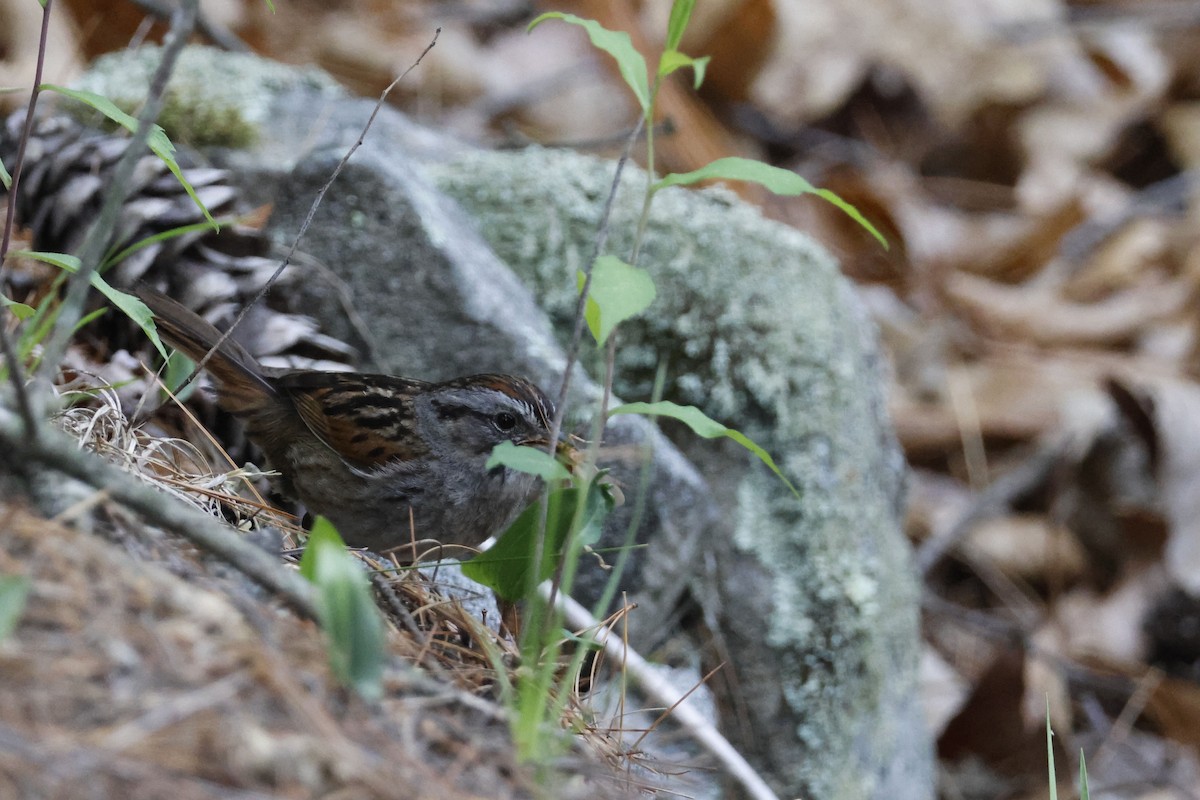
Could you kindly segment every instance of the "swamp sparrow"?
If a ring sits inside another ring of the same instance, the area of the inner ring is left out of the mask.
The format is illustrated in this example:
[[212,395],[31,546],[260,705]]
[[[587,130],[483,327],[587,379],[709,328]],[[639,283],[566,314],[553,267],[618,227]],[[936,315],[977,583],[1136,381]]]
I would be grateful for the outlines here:
[[[408,543],[413,536],[446,544],[477,545],[501,531],[536,497],[542,484],[539,478],[503,467],[487,470],[484,465],[495,445],[507,441],[544,448],[549,441],[553,406],[540,389],[526,380],[506,375],[482,374],[436,383],[384,375],[266,368],[233,339],[226,339],[205,365],[217,384],[217,404],[244,422],[248,437],[263,450],[272,468],[282,473],[276,487],[334,523],[348,545],[381,550]],[[157,292],[142,290],[137,293],[154,314],[161,337],[198,362],[222,336],[216,328],[179,303]]]

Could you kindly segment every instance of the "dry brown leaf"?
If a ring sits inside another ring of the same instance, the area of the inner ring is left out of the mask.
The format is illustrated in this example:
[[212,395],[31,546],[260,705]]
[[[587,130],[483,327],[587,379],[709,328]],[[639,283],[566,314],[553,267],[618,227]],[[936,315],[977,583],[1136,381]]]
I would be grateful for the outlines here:
[[968,697],[969,686],[963,676],[946,661],[941,656],[934,648],[927,645],[922,648],[919,677],[921,690],[922,707],[928,730],[937,738],[948,723],[961,709]]
[[1170,533],[1165,554],[1165,564],[1174,581],[1194,596],[1200,593],[1200,386],[1190,382],[1170,382],[1162,381],[1149,389],[1154,402],[1154,414],[1161,454],[1159,476],[1162,502],[1170,527]]
[[1163,221],[1149,218],[1140,218],[1131,221],[1105,240],[1084,266],[1064,283],[1062,290],[1063,298],[1078,302],[1096,301],[1117,291],[1136,287],[1145,280],[1147,274],[1161,266],[1168,253],[1168,237],[1167,226]]
[[1195,169],[1200,167],[1200,101],[1187,101],[1173,104],[1163,112],[1161,123],[1173,156],[1183,169]]
[[972,528],[962,545],[965,551],[972,559],[987,559],[1009,577],[1018,577],[1027,581],[1052,582],[1072,582],[1083,574],[1086,564],[1085,554],[1078,540],[1070,531],[1043,515],[1027,514],[1012,514],[983,521]]
[[1130,341],[1149,323],[1174,317],[1185,309],[1190,298],[1190,289],[1179,281],[1165,281],[1151,276],[1137,286],[1094,303],[1075,303],[1064,299],[1056,288],[1038,285],[1011,287],[958,272],[946,281],[945,290],[949,298],[991,334],[1047,345],[1083,345],[1094,346],[1117,345]]
[[1147,711],[1167,736],[1182,744],[1188,745],[1200,752],[1200,686],[1194,682],[1170,677],[1166,677],[1160,682],[1150,698]]
[[1075,589],[1060,597],[1054,608],[1054,625],[1064,633],[1064,655],[1076,660],[1100,660],[1111,665],[1132,665],[1145,662],[1147,645],[1146,638],[1142,631],[1142,621],[1158,598],[1170,587],[1167,578],[1161,567],[1151,565],[1134,569],[1109,592],[1101,594],[1087,588]]
[[1055,731],[1073,731],[1074,719],[1067,678],[1062,667],[1067,649],[1066,638],[1058,627],[1052,624],[1045,624],[1031,636],[1031,647],[1024,664],[1024,691],[1021,702],[1021,714],[1026,730],[1031,732],[1044,727],[1049,713],[1049,722]]
[[1053,36],[1022,42],[1003,36],[1003,27],[1015,23],[1050,23],[1062,10],[1059,0],[1010,0],[1001,4],[976,0],[890,0],[868,4],[845,0],[816,0],[800,3],[776,1],[777,33],[771,45],[771,57],[751,91],[754,102],[781,123],[793,124],[832,112],[855,89],[870,69],[879,66],[913,87],[939,120],[953,128],[986,103],[1027,103],[1046,89],[1051,67],[1064,58],[1080,59]]

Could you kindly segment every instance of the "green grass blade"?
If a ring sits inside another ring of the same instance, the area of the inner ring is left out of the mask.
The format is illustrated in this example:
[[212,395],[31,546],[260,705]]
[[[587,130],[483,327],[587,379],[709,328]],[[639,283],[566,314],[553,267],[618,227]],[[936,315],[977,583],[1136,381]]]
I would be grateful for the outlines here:
[[301,563],[301,574],[317,588],[320,620],[327,637],[331,668],[340,681],[368,701],[378,700],[383,694],[382,676],[386,656],[383,626],[366,576],[358,563],[347,551],[334,526],[323,517],[319,517],[309,538]]
[[15,575],[0,575],[0,642],[8,638],[14,631],[26,606],[28,595],[32,582],[28,577]]
[[1049,698],[1047,694],[1046,705],[1046,735],[1048,762],[1049,796],[1049,800],[1057,800],[1057,790],[1056,773],[1053,750],[1053,734],[1050,721],[1050,709]]

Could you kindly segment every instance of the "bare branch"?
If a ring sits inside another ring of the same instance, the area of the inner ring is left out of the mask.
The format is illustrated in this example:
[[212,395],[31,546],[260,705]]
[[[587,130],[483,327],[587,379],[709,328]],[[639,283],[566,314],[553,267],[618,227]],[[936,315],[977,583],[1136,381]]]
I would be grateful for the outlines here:
[[[7,256],[15,223],[16,199],[19,187],[27,144],[31,136],[36,104],[42,82],[47,43],[52,0],[46,0],[44,5],[35,70],[34,82],[30,95],[29,103],[13,169],[3,232],[0,236],[0,291],[2,291],[7,275]],[[31,439],[37,435],[37,418],[33,411],[25,382],[24,371],[16,355],[4,324],[0,322],[0,342],[19,411],[25,426],[27,437]]]
[[435,46],[442,30],[439,26],[435,31],[434,37],[413,63],[383,90],[357,139],[336,166],[328,179],[318,192],[286,255],[252,300],[244,305],[232,323],[204,357],[197,364],[195,368],[182,385],[187,385],[196,378],[212,356],[232,334],[252,308],[268,293],[281,274],[290,264],[295,255],[301,240],[311,225],[313,219],[326,194],[352,156],[362,144],[376,117],[390,93],[423,59]]

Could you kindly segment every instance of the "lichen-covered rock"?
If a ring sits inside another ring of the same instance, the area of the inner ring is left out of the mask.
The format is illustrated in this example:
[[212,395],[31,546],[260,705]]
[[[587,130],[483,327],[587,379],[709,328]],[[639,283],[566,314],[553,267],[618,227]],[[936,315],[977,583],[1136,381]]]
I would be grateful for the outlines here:
[[[884,411],[875,330],[831,257],[804,234],[768,220],[727,192],[667,189],[655,196],[640,260],[655,279],[659,296],[649,313],[621,327],[616,390],[629,400],[646,398],[660,360],[670,365],[666,398],[699,406],[709,415],[746,433],[769,450],[799,490],[799,500],[776,477],[736,449],[695,442],[685,431],[675,439],[701,469],[726,511],[726,530],[703,543],[713,572],[696,575],[692,585],[720,639],[713,663],[728,658],[743,692],[728,699],[762,736],[753,748],[782,791],[816,797],[924,797],[930,793],[931,755],[915,699],[917,651],[917,585],[899,523],[904,469]],[[613,164],[567,152],[532,148],[516,154],[470,152],[430,169],[438,184],[472,212],[494,250],[526,280],[563,332],[573,311],[575,298],[571,277],[591,252],[600,208],[612,179]],[[623,180],[611,223],[610,252],[622,257],[630,252],[646,176],[631,169]]]
[[[697,405],[766,446],[799,490],[799,498],[734,444],[675,437],[709,482],[707,489],[673,448],[655,464],[669,479],[652,489],[652,503],[663,510],[638,579],[646,594],[671,597],[686,591],[702,612],[688,615],[711,663],[728,662],[714,683],[727,733],[783,797],[923,799],[932,796],[932,752],[917,705],[917,586],[900,528],[903,463],[885,418],[874,330],[833,260],[806,236],[762,217],[727,193],[665,190],[656,198],[640,260],[657,282],[659,299],[646,315],[622,328],[617,391],[628,400],[646,399],[660,358],[669,365],[668,399]],[[374,341],[362,342],[382,367],[437,377],[463,370],[522,367],[542,380],[563,362],[530,297],[561,327],[574,305],[575,274],[588,257],[614,165],[564,152],[533,149],[518,153],[477,153],[421,129],[384,107],[366,143],[332,189],[303,245],[340,276]],[[271,225],[281,241],[288,241],[327,173],[356,139],[371,103],[294,85],[264,101],[271,134],[250,149],[222,154],[277,211]],[[610,252],[627,256],[645,178],[629,172],[611,226]],[[310,296],[331,334],[348,337],[359,329],[314,272]],[[640,613],[633,614],[645,643],[665,625],[666,612]],[[421,173],[470,211],[489,248]],[[258,66],[246,60],[239,67],[253,83]],[[516,286],[502,261],[518,272],[528,289]]]

